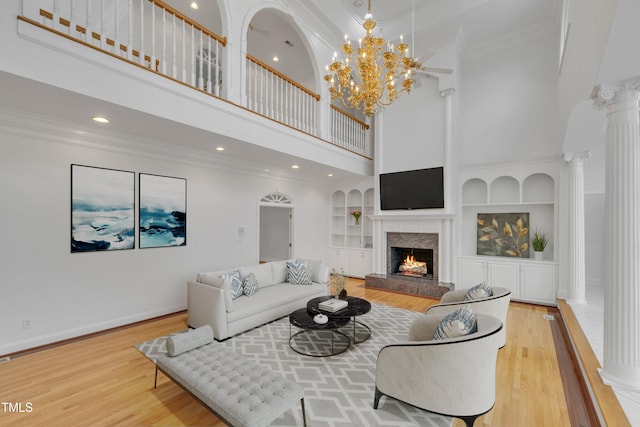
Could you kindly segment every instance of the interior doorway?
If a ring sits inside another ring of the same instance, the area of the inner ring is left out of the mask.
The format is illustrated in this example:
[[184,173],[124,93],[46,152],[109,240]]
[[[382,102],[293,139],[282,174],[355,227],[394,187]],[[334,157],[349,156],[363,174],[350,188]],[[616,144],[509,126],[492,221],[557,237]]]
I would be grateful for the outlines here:
[[285,260],[291,259],[293,252],[292,235],[293,223],[293,207],[290,199],[279,193],[273,193],[262,198],[260,202],[260,229],[259,258],[260,262],[267,262]]

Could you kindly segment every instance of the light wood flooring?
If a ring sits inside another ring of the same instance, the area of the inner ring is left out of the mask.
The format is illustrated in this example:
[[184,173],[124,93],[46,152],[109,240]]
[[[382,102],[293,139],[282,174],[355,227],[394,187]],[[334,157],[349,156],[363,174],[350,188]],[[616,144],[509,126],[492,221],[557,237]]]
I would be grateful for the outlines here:
[[[159,375],[159,388],[153,389],[154,365],[134,348],[135,344],[186,328],[186,312],[116,330],[17,357],[0,365],[0,401],[13,403],[13,412],[4,402],[0,406],[0,426],[222,426],[215,416],[166,377]],[[525,427],[530,426],[570,426],[569,413],[555,349],[551,323],[555,321],[544,319],[550,308],[511,302],[507,323],[508,343],[498,354],[496,407],[476,421],[475,426]],[[363,288],[363,281],[349,280],[348,290],[350,295],[363,297],[373,302],[422,312],[437,300]],[[458,419],[453,426],[465,426]],[[18,403],[23,412],[15,411]],[[29,413],[27,403],[33,408]]]

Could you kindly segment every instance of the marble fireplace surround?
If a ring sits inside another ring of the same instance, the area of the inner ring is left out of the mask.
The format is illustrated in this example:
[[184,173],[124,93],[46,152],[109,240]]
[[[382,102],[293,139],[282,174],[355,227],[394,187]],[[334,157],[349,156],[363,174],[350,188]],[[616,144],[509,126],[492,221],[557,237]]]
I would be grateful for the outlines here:
[[419,233],[391,232],[387,232],[387,252],[386,259],[387,259],[386,272],[387,276],[392,273],[392,263],[391,248],[394,247],[420,249],[429,249],[433,250],[433,280],[438,281],[438,274],[439,254],[438,233]]
[[[440,213],[420,213],[416,212],[392,214],[384,212],[371,217],[373,221],[374,259],[374,273],[365,276],[365,286],[386,289],[398,292],[439,298],[444,293],[454,288],[453,281],[455,255],[453,246],[454,236],[454,214]],[[433,279],[388,274],[390,266],[390,246],[401,247],[412,247],[430,249],[434,250]]]

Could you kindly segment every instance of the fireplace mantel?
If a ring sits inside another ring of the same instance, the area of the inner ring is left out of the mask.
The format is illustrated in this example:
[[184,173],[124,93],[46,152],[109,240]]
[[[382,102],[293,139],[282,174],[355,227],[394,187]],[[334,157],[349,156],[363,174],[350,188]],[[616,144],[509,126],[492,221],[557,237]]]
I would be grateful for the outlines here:
[[369,216],[374,221],[394,221],[429,220],[452,220],[455,218],[455,214],[450,214],[442,213],[434,214],[414,213],[410,211],[412,213],[402,214],[380,214]]
[[456,214],[441,212],[428,212],[422,211],[390,212],[378,212],[370,216],[373,225],[374,269],[375,274],[387,274],[387,233],[401,232],[408,233],[434,233],[438,235],[439,254],[437,269],[439,273],[439,282],[454,283],[454,276],[455,254],[454,250],[455,232],[454,222]]

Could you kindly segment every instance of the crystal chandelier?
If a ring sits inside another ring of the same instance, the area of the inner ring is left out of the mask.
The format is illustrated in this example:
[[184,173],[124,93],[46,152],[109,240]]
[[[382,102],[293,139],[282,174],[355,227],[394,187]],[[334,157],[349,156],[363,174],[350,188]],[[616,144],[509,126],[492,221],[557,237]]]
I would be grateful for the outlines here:
[[[375,112],[376,107],[388,106],[404,92],[410,93],[414,79],[412,78],[415,68],[419,66],[414,59],[408,56],[409,47],[400,35],[400,42],[397,47],[380,37],[374,37],[372,33],[377,24],[371,13],[371,0],[368,0],[368,10],[363,26],[366,31],[366,36],[358,41],[358,48],[354,50],[347,36],[341,50],[344,54],[344,62],[339,61],[335,53],[331,64],[326,67],[326,74],[324,78],[328,83],[332,100],[340,100],[346,108],[362,109],[366,116],[372,116]],[[402,79],[401,87],[396,88],[396,81]]]

